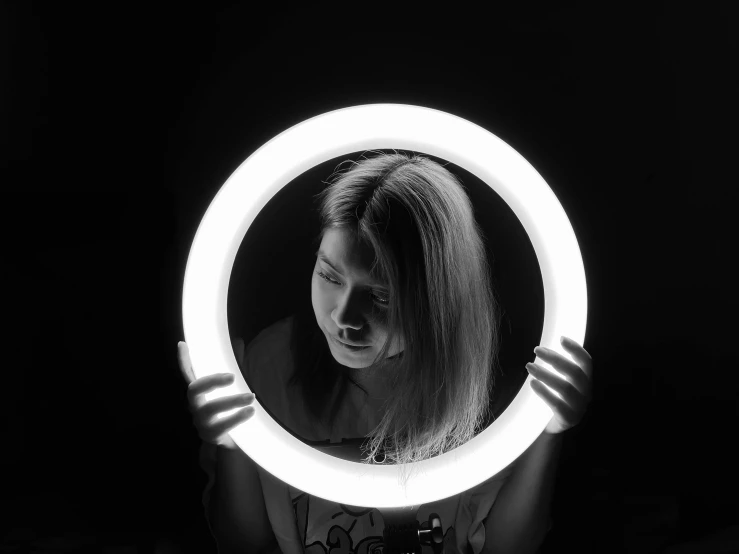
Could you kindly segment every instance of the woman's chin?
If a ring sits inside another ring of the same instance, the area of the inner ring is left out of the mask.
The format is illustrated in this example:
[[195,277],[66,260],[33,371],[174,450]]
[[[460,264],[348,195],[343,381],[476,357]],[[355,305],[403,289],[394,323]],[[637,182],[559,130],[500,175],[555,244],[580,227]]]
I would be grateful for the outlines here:
[[[357,369],[365,368],[371,366],[374,358],[363,351],[352,351],[344,349],[341,345],[334,344],[329,341],[330,345],[330,349],[332,356],[337,363],[348,368]],[[371,351],[369,347],[366,351]]]
[[362,360],[358,360],[352,357],[336,351],[339,347],[332,347],[331,352],[334,359],[337,363],[343,366],[354,369],[359,369],[364,368],[370,366],[372,362],[371,360],[366,362]]

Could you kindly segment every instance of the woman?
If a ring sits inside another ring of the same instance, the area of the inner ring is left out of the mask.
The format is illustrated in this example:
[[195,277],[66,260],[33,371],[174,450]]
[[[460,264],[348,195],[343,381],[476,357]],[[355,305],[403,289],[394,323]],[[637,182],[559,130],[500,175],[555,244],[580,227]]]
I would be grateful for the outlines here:
[[[243,343],[234,344],[246,379],[274,418],[303,439],[336,441],[349,437],[366,437],[364,463],[410,463],[445,453],[467,442],[488,424],[498,349],[498,315],[482,238],[467,194],[455,177],[437,162],[418,156],[379,153],[340,173],[319,195],[321,230],[311,284],[312,312],[298,308],[294,315],[265,329],[244,350]],[[222,398],[206,403],[202,394],[233,381],[224,374],[193,380],[185,343],[179,343],[180,365],[189,382],[188,393],[193,419],[204,442],[201,462],[210,479],[204,498],[206,514],[221,551],[259,552],[277,549],[285,552],[341,550],[366,553],[381,544],[383,524],[377,510],[339,505],[306,494],[279,481],[254,464],[229,438],[227,431],[252,416],[252,395]],[[534,352],[568,378],[564,379],[529,363],[533,389],[553,408],[554,416],[543,433],[521,457],[493,478],[460,495],[422,506],[417,517],[423,522],[433,510],[441,516],[446,552],[535,552],[551,524],[549,512],[561,433],[579,422],[590,400],[592,363],[586,351],[571,340],[562,341],[577,363],[539,346]],[[243,408],[220,421],[216,414]]]

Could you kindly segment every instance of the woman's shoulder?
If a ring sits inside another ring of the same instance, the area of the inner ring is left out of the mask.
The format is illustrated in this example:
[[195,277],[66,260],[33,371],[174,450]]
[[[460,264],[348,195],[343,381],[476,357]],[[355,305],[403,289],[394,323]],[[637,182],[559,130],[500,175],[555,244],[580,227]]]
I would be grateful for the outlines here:
[[258,351],[271,349],[284,346],[290,339],[295,315],[290,315],[269,325],[257,333],[250,341],[246,350],[247,354],[254,350]]
[[241,370],[250,371],[254,366],[266,363],[273,364],[277,363],[281,366],[292,364],[290,342],[293,326],[294,316],[290,315],[271,324],[259,331],[247,344],[244,351],[244,365]]
[[296,315],[292,315],[277,321],[265,328],[253,338],[246,349],[244,373],[249,388],[254,392],[261,405],[268,410],[271,416],[293,433],[309,440],[322,440],[325,433],[321,428],[315,428],[307,414],[304,400],[300,388],[289,384],[295,368],[291,346],[291,338]]

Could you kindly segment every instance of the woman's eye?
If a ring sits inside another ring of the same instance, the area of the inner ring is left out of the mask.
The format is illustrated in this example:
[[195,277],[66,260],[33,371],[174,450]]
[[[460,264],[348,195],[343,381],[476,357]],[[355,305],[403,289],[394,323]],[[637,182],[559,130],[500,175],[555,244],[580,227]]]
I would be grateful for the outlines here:
[[[381,306],[386,306],[389,304],[389,300],[385,298],[375,295],[377,294],[372,294],[373,299]],[[321,277],[321,278],[330,283],[338,285],[339,283],[329,277],[321,271],[315,273]]]
[[337,284],[339,283],[333,280],[323,273],[323,272],[320,271],[316,273],[322,278],[328,282],[335,284]]
[[377,296],[378,295],[372,294],[373,298],[381,305],[383,306],[387,306],[389,304],[389,300],[385,298]]

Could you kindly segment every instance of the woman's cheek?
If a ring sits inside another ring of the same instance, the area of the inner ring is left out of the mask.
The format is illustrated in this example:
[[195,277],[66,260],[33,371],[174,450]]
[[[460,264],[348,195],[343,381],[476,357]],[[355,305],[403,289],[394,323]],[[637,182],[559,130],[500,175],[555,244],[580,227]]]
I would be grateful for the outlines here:
[[312,285],[312,299],[314,310],[316,314],[325,315],[330,311],[330,295],[325,292],[322,287],[320,282],[318,282],[314,277]]
[[386,325],[388,318],[388,313],[387,309],[378,307],[373,305],[372,307],[371,316],[374,322],[382,328],[383,332],[385,331],[384,326]]
[[321,296],[319,288],[319,285],[316,281],[315,275],[312,280],[311,289],[311,295],[312,303],[314,311],[317,316],[321,314],[320,301]]

